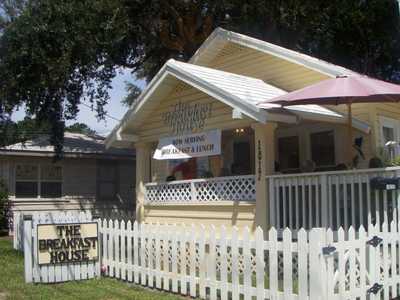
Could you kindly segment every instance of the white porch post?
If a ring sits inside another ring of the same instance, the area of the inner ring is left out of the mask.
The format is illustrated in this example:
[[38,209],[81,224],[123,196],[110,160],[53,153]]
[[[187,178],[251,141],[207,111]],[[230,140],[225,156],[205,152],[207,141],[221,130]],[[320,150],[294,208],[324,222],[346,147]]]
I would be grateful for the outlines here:
[[270,227],[269,212],[269,203],[268,190],[266,176],[274,173],[275,165],[275,130],[277,127],[277,123],[270,123],[264,124],[259,123],[251,125],[254,130],[255,142],[255,159],[256,167],[255,165],[256,187],[256,225],[261,227],[266,234]]
[[145,189],[145,183],[149,182],[150,174],[150,160],[151,148],[149,143],[135,143],[136,153],[136,219],[138,222],[142,222],[144,218],[144,211]]

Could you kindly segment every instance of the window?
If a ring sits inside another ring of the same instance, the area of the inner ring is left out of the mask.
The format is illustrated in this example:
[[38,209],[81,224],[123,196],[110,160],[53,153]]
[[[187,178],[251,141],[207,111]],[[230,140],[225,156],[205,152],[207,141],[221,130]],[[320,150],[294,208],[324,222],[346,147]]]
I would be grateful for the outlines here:
[[314,133],[313,132],[310,136],[311,149],[312,161],[318,166],[335,166],[335,150],[334,131],[332,130],[330,131],[326,131]]
[[389,118],[385,117],[381,117],[380,119],[381,125],[382,145],[383,146],[385,146],[387,142],[392,141],[397,141],[399,140],[399,136],[400,122],[394,119]]
[[[393,159],[400,154],[399,144],[400,136],[400,122],[397,120],[381,116],[380,118],[381,128],[381,145],[383,148],[384,152],[388,155],[387,159]],[[387,143],[389,142],[395,142],[393,143]]]
[[62,196],[62,171],[61,167],[57,166],[45,165],[47,166],[41,166],[41,170],[40,175],[41,175],[40,186],[40,196],[43,198],[57,198]]
[[15,194],[16,198],[58,198],[62,196],[62,170],[60,166],[48,165],[41,165],[27,164],[25,165],[17,165],[15,173]]
[[288,137],[283,137],[278,139],[278,145],[279,161],[280,169],[282,170],[299,169],[299,159],[300,161],[299,152],[299,136],[290,136]]
[[250,143],[246,141],[247,142],[234,142],[233,147],[233,163],[231,167],[231,171],[233,175],[246,175],[251,174],[251,166],[250,147]]
[[98,188],[97,187],[98,195],[98,200],[113,200],[118,192],[117,183],[118,167],[117,163],[105,161],[98,161],[98,178],[97,182]]

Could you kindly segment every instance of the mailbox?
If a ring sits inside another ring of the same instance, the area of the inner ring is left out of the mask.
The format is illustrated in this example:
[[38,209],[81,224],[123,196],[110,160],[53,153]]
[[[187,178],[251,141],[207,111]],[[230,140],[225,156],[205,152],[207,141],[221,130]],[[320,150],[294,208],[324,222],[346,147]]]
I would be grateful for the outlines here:
[[400,178],[395,177],[391,178],[379,177],[375,177],[370,180],[370,185],[372,189],[379,190],[395,190],[400,189]]

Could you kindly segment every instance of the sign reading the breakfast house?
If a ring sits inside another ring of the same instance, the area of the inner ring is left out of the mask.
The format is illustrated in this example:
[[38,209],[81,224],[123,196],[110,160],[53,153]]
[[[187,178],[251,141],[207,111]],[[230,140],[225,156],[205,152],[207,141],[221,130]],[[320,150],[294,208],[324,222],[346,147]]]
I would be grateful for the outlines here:
[[91,223],[67,224],[41,224],[37,225],[38,253],[38,261],[39,265],[48,264],[52,264],[52,265],[64,263],[85,262],[98,260],[98,233],[97,222]]
[[177,134],[188,133],[203,129],[205,124],[206,120],[211,117],[212,111],[212,103],[197,103],[193,104],[180,102],[175,105],[171,111],[167,112],[163,115],[163,120],[165,125],[170,127],[173,133]]
[[205,132],[187,135],[172,137],[160,138],[157,148],[154,154],[153,158],[158,160],[175,159],[183,159],[193,157],[197,157],[217,155],[221,154],[221,130],[218,129]]

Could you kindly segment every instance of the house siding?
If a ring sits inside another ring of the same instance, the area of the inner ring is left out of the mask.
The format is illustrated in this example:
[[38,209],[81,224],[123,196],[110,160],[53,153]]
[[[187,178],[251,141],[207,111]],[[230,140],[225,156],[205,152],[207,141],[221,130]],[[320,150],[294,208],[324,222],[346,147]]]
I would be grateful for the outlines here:
[[36,211],[60,211],[75,210],[73,211],[87,210],[107,216],[116,216],[133,217],[135,214],[135,191],[134,187],[135,179],[135,162],[131,159],[114,160],[113,163],[118,164],[118,177],[117,186],[118,194],[116,199],[108,201],[101,201],[97,200],[97,168],[98,160],[90,158],[66,158],[56,163],[62,166],[63,177],[62,188],[62,197],[55,199],[31,198],[33,199],[19,199],[15,197],[15,166],[18,164],[51,164],[53,159],[42,157],[20,157],[6,156],[0,158],[0,174],[2,179],[7,183],[9,191],[9,198],[11,202],[12,212],[17,211],[29,212]]
[[232,108],[196,89],[185,84],[180,84],[175,90],[164,98],[147,119],[140,127],[140,131],[137,132],[141,141],[146,142],[151,141],[156,142],[160,137],[173,135],[172,130],[164,124],[163,119],[164,113],[171,111],[176,103],[194,104],[212,103],[212,116],[206,120],[205,127],[201,130],[208,130],[217,128],[221,129],[232,128],[243,126],[249,126],[253,121],[249,118],[244,118],[240,120],[232,120]]
[[206,66],[213,68],[229,72],[261,79],[266,82],[287,91],[292,91],[298,89],[325,79],[330,78],[329,76],[305,67],[253,49],[240,46],[231,43],[227,43],[223,50]]

